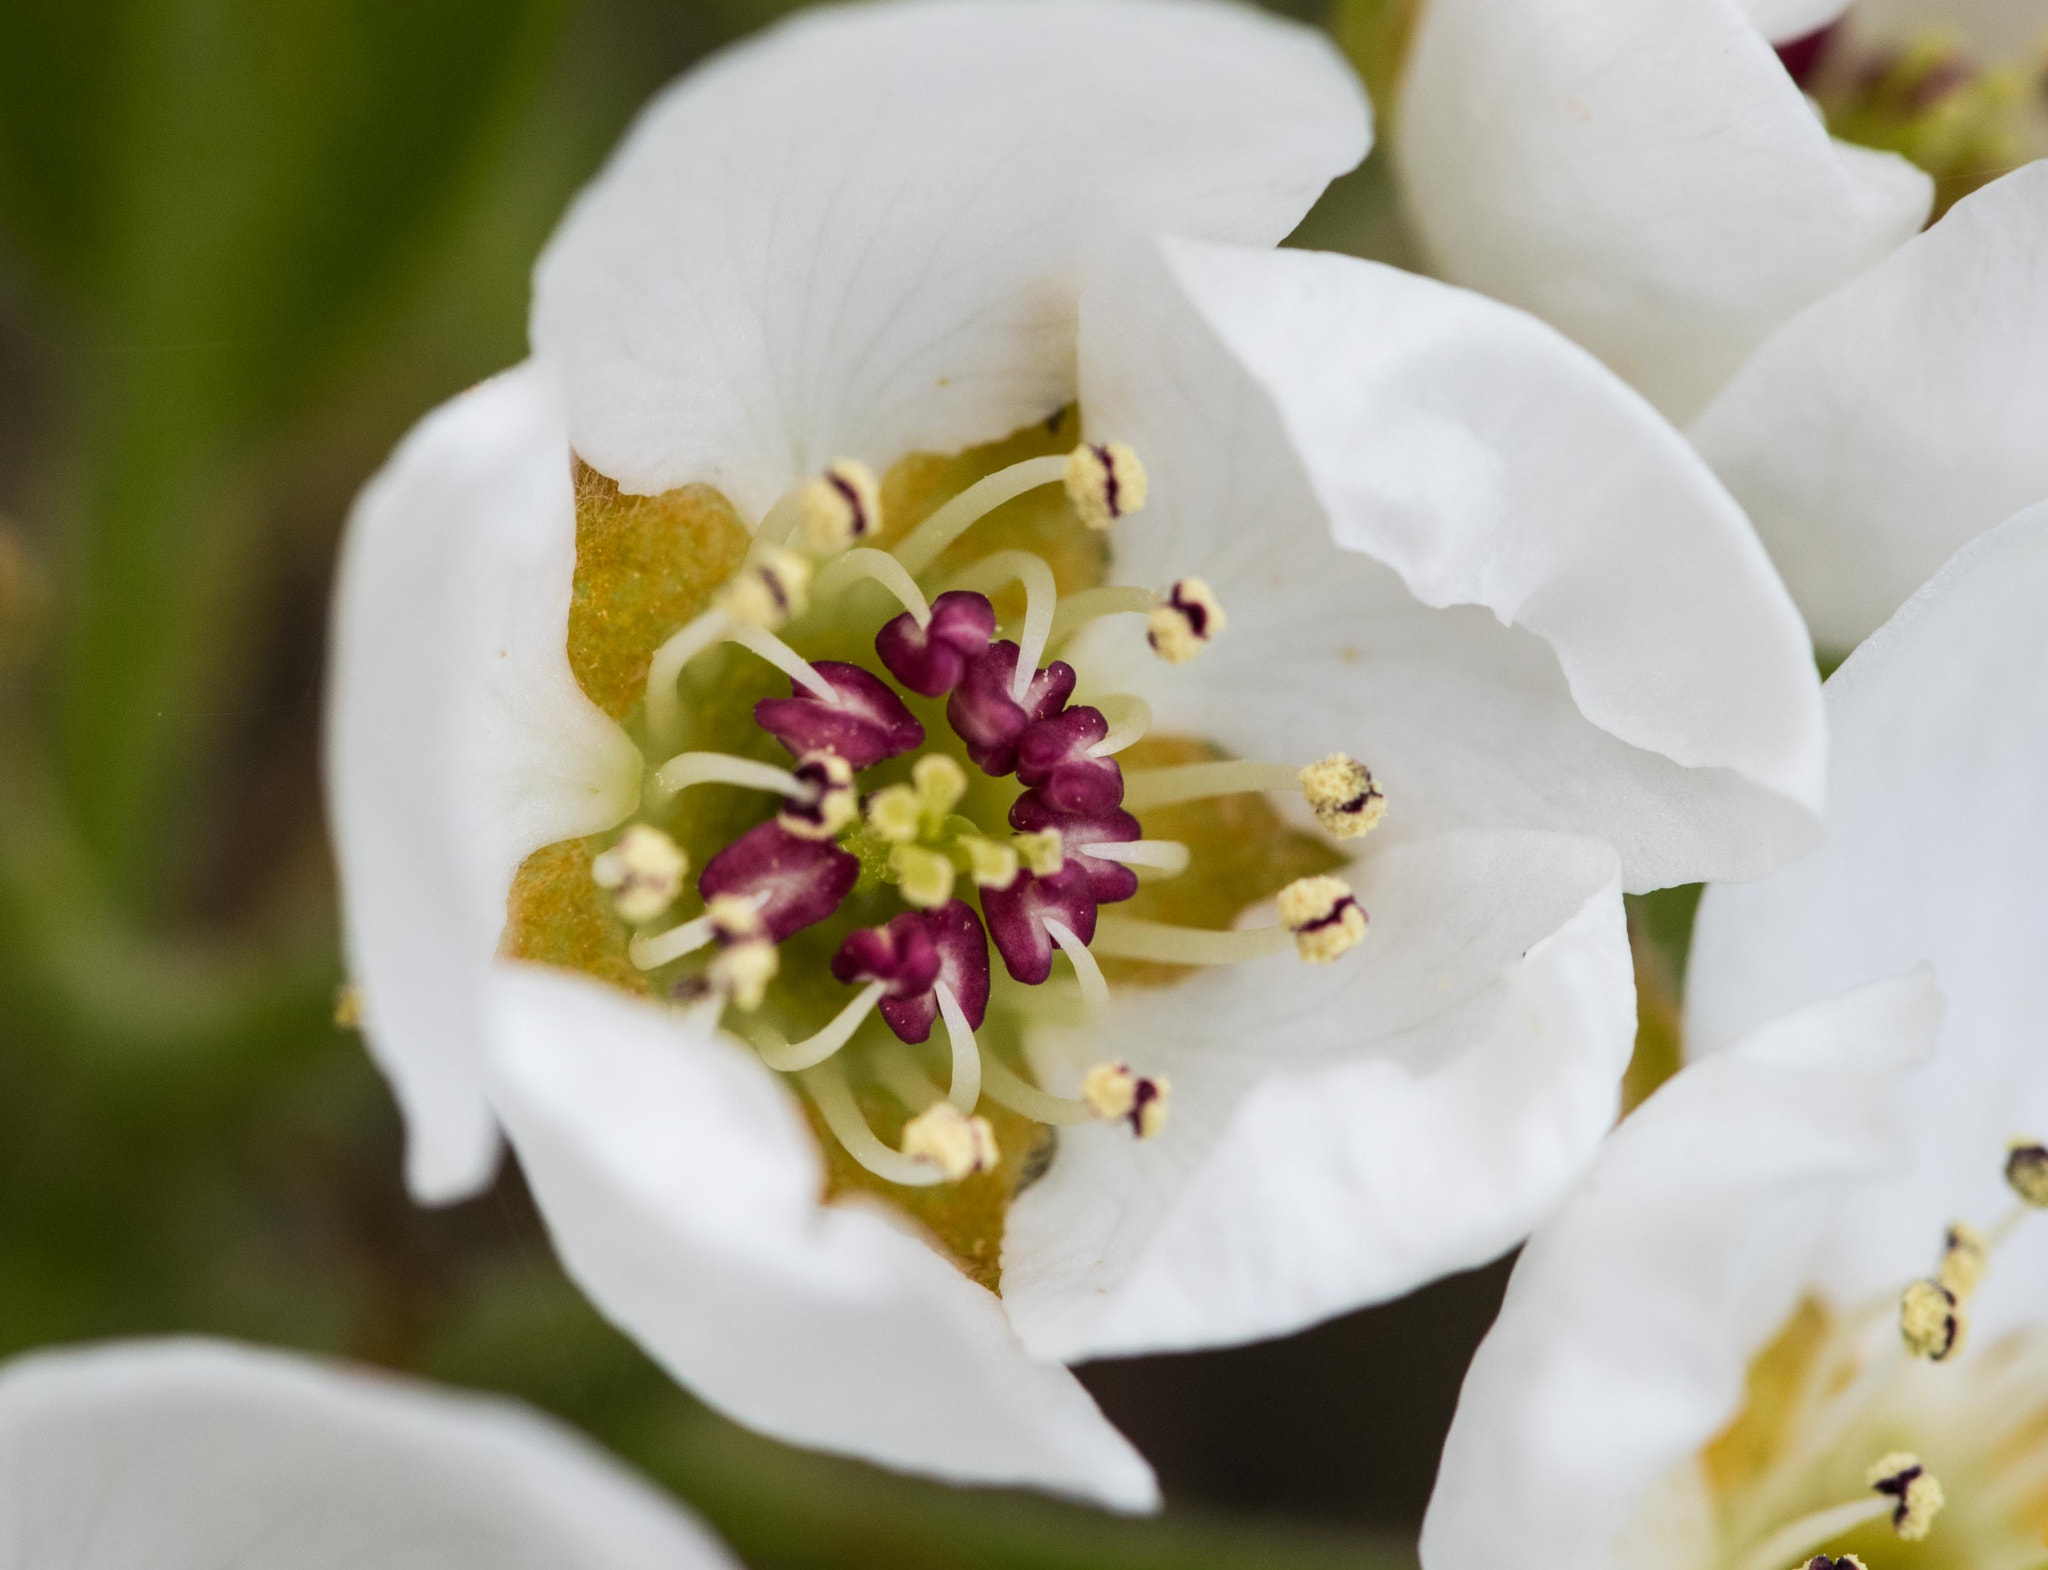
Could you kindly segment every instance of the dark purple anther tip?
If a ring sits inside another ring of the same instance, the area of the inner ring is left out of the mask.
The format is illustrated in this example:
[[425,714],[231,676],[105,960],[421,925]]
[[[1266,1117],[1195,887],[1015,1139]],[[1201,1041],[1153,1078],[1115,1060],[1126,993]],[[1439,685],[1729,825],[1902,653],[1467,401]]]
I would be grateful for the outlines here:
[[1124,785],[1119,767],[1111,758],[1091,756],[1088,749],[1108,735],[1108,723],[1097,709],[1076,705],[1028,726],[1017,741],[1015,767],[1019,781],[1033,788],[1045,805],[1057,811],[1091,815],[1104,814],[1120,806]]
[[802,684],[792,681],[792,697],[760,700],[753,711],[756,722],[796,756],[818,751],[835,752],[857,770],[916,749],[924,742],[924,729],[885,682],[858,666],[838,661],[817,661],[813,667],[839,695],[839,702],[830,704]]
[[879,981],[888,985],[887,998],[897,999],[929,993],[940,972],[940,958],[920,912],[910,912],[897,916],[884,926],[859,929],[848,935],[830,965],[833,976],[844,984],[862,984]]
[[917,921],[938,954],[938,968],[931,984],[918,995],[889,995],[880,1002],[879,1012],[901,1040],[913,1044],[927,1041],[940,1014],[935,987],[941,981],[951,989],[971,1028],[978,1029],[984,1021],[990,990],[990,971],[986,938],[980,920],[969,905],[954,899],[933,910],[896,917],[890,924]]
[[875,637],[875,650],[889,672],[908,689],[931,698],[951,691],[960,682],[969,661],[987,652],[997,621],[987,596],[967,591],[949,591],[932,602],[929,625],[921,630],[907,611],[885,624]]
[[759,912],[771,941],[777,942],[830,916],[851,890],[859,874],[859,859],[828,841],[800,838],[770,819],[746,833],[708,860],[698,881],[698,891],[707,901],[720,895],[767,896]]
[[1137,875],[1128,865],[1085,854],[1082,847],[1099,843],[1128,843],[1143,837],[1138,819],[1118,808],[1087,814],[1058,811],[1048,803],[1038,789],[1022,794],[1010,809],[1009,822],[1016,831],[1029,834],[1055,828],[1060,832],[1068,869],[1079,865],[1087,880],[1091,897],[1098,905],[1131,899],[1138,889]]
[[947,719],[977,766],[990,775],[1007,775],[1016,767],[1016,745],[1028,724],[1058,715],[1075,687],[1075,673],[1065,662],[1054,661],[1034,674],[1021,706],[1010,697],[1010,685],[1019,655],[1018,645],[1008,640],[993,643],[983,655],[968,661],[963,677],[947,703]]
[[1068,859],[1057,873],[1045,878],[1022,871],[1007,889],[983,888],[982,901],[990,935],[1011,977],[1022,983],[1035,986],[1049,979],[1056,942],[1044,928],[1046,919],[1057,919],[1085,943],[1093,939],[1097,906],[1090,893],[1088,872],[1076,860]]

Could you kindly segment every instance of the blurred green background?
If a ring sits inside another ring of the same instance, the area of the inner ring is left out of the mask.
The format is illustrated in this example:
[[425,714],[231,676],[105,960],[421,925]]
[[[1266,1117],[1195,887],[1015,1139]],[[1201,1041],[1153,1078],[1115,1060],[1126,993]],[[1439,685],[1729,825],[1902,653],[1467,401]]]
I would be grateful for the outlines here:
[[[322,651],[331,559],[349,498],[415,417],[523,353],[527,268],[560,210],[650,92],[704,53],[785,9],[767,0],[5,0],[0,5],[0,1351],[100,1336],[199,1330],[331,1352],[522,1395],[581,1425],[694,1502],[753,1566],[1351,1566],[1406,1563],[1463,1363],[1499,1301],[1502,1265],[1282,1342],[1225,1353],[1096,1365],[1083,1377],[1160,1469],[1172,1506],[1159,1522],[1125,1523],[1036,1498],[949,1491],[772,1445],[704,1412],[599,1319],[561,1275],[514,1172],[475,1203],[423,1213],[402,1194],[395,1109],[358,1042],[330,1020],[339,973],[317,769]],[[1379,170],[1349,178],[1307,227],[1317,242],[1400,257],[1401,241]]]

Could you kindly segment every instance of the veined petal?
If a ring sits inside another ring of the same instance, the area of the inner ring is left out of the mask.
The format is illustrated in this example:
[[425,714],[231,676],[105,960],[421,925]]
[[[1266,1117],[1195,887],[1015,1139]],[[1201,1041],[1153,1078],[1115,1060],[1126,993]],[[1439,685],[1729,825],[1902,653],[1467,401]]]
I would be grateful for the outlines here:
[[2048,160],[2022,168],[1962,200],[1935,226],[1777,330],[1692,428],[1696,444],[1748,510],[1822,645],[1846,650],[1875,629],[1962,544],[2048,493],[2048,186]]
[[[1304,759],[1345,746],[1385,776],[1400,832],[1508,825],[1601,835],[1622,850],[1627,887],[1763,874],[1810,843],[1825,764],[1818,685],[1797,613],[1739,510],[1684,441],[1595,361],[1534,319],[1481,297],[1358,259],[1299,252],[1264,253],[1176,240],[1129,251],[1090,281],[1082,342],[1084,402],[1093,430],[1133,443],[1153,476],[1147,509],[1117,525],[1115,572],[1128,581],[1157,584],[1191,571],[1222,587],[1231,630],[1195,663],[1174,672],[1142,659],[1117,662],[1117,679],[1144,682],[1163,728],[1209,735],[1244,755]],[[1127,631],[1108,628],[1082,648],[1100,662]]]
[[557,395],[545,373],[531,364],[500,375],[427,416],[357,500],[344,543],[335,605],[325,770],[341,879],[347,944],[369,1047],[392,1082],[408,1121],[408,1184],[428,1203],[464,1197],[489,1181],[498,1141],[482,1090],[478,985],[500,937],[511,881],[522,858],[541,846],[605,829],[634,808],[641,762],[628,737],[583,695],[569,668],[566,641],[575,545],[569,452]]
[[1747,1367],[1813,1282],[1813,1252],[1843,1191],[1903,1160],[1898,1110],[1903,1074],[1924,1057],[1939,1027],[1940,998],[1925,968],[1772,1022],[1717,1059],[1685,1069],[1615,1131],[1573,1195],[1531,1238],[1517,1263],[1502,1310],[1467,1373],[1423,1531],[1421,1554],[1429,1570],[1490,1570],[1507,1562],[1537,1570],[1600,1570],[1644,1561],[1621,1550],[1637,1501],[1708,1441],[1740,1407]]
[[[1752,887],[1710,889],[1700,907],[1687,983],[1689,1051],[1710,1054],[1760,1021],[1832,991],[1931,959],[1950,1005],[1942,1055],[1913,1081],[1915,1169],[1858,1195],[1831,1245],[1826,1267],[1850,1291],[1891,1286],[1925,1270],[1928,1240],[1955,1218],[1994,1218],[2011,1202],[1999,1175],[2008,1137],[2048,1133],[2048,972],[2041,959],[2048,936],[2048,817],[2041,812],[2040,783],[2048,768],[2048,503],[2032,508],[1966,548],[1838,671],[1826,689],[1836,751],[1828,841],[1817,854]],[[2048,1238],[2028,1227],[2006,1244],[1971,1307],[1980,1338],[2021,1311],[2036,1312],[2048,1279]]]
[[1370,115],[1354,76],[1319,35],[1236,6],[1196,0],[930,0],[823,11],[783,25],[687,77],[654,102],[560,228],[538,266],[532,330],[537,352],[565,369],[575,449],[631,492],[708,481],[757,518],[793,480],[845,455],[882,467],[911,449],[953,451],[1041,418],[1074,397],[1073,336],[1077,294],[1088,261],[1115,241],[1161,228],[1268,245],[1288,233],[1330,179],[1365,156]]
[[566,1267],[602,1308],[697,1394],[736,1419],[781,1438],[959,1482],[1033,1485],[1132,1510],[1157,1505],[1151,1471],[1064,1368],[1029,1358],[1005,1321],[1001,1304],[885,1211],[856,1203],[819,1204],[822,1174],[814,1139],[776,1078],[739,1044],[578,977],[506,963],[494,978],[498,1106]]
[[412,1382],[221,1342],[194,1339],[121,1343],[21,1357],[0,1371],[0,1535],[10,1565],[93,1570],[194,1570],[232,1565],[239,1570],[609,1570],[721,1570],[735,1561],[683,1510],[565,1427],[508,1401],[439,1391]]
[[1404,75],[1395,152],[1405,203],[1444,276],[1535,312],[1599,355],[1675,419],[1691,418],[1773,327],[1898,246],[1922,225],[1932,201],[1932,182],[1901,159],[1833,142],[1737,0],[1433,0],[1423,9]]
[[1614,855],[1603,844],[1570,836],[1469,832],[1373,851],[1346,873],[1374,924],[1363,945],[1332,967],[1305,967],[1291,954],[1194,976],[1169,987],[1118,989],[1107,1016],[1077,1030],[1037,1029],[1027,1044],[1042,1083],[1069,1092],[1108,1041],[1145,1073],[1171,1076],[1174,1116],[1168,1136],[1139,1143],[1105,1129],[1064,1130],[1051,1170],[1012,1205],[1004,1247],[1004,1302],[1029,1347],[1065,1359],[1233,1343],[1286,1332],[1495,1256],[1518,1240],[1578,1174],[1613,1119],[1634,1033],[1633,994]]

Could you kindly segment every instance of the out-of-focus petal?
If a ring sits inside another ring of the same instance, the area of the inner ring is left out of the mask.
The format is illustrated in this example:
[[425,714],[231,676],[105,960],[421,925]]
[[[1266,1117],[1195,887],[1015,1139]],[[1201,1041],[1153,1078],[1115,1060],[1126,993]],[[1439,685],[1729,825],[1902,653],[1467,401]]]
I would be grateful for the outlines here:
[[633,492],[708,481],[756,517],[795,479],[847,454],[881,466],[912,449],[953,451],[1037,420],[1072,399],[1075,302],[1088,261],[1118,239],[1162,229],[1271,244],[1292,228],[1329,180],[1365,155],[1370,116],[1354,77],[1321,36],[1237,6],[1181,0],[928,0],[842,9],[799,18],[710,63],[657,99],[551,241],[538,269],[532,338],[540,355],[564,367],[576,451]]
[[2048,494],[2048,200],[2048,160],[2012,173],[1959,202],[1937,225],[1777,330],[1692,428],[1696,444],[1749,512],[1823,647],[1848,648],[1875,629],[1962,544]]
[[325,762],[329,806],[342,879],[347,945],[368,1045],[393,1084],[408,1121],[408,1184],[422,1201],[459,1199],[489,1181],[498,1139],[482,1090],[479,984],[499,940],[514,872],[533,849],[611,826],[635,806],[641,761],[629,738],[585,697],[570,670],[565,642],[576,544],[569,454],[558,395],[544,371],[530,364],[497,377],[428,415],[360,496],[347,528],[335,605]]
[[1693,417],[1772,328],[1907,240],[1923,223],[1932,201],[1932,182],[1901,159],[1834,142],[1736,0],[1428,0],[1408,59],[1394,148],[1407,207],[1444,276],[1535,312],[1599,355],[1676,420]]
[[578,977],[505,963],[494,980],[497,1083],[501,1115],[567,1268],[599,1306],[696,1393],[738,1420],[782,1438],[960,1482],[1033,1485],[1133,1510],[1157,1505],[1152,1473],[1066,1369],[1029,1358],[1005,1320],[1001,1303],[879,1206],[820,1203],[822,1171],[812,1134],[778,1080],[738,1043]]

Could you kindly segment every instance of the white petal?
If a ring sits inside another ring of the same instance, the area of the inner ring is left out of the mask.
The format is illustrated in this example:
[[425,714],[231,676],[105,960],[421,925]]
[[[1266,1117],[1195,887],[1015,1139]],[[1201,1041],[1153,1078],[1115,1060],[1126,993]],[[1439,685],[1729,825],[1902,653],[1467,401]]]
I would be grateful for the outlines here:
[[1034,1032],[1032,1060],[1048,1085],[1069,1090],[1109,1040],[1139,1071],[1171,1076],[1171,1118],[1163,1135],[1139,1144],[1121,1126],[1065,1129],[1051,1171],[1013,1204],[1005,1236],[1003,1298],[1027,1343],[1044,1355],[1071,1358],[1223,1344],[1283,1333],[1490,1258],[1515,1243],[1577,1175],[1611,1122],[1635,1027],[1630,966],[1613,854],[1599,843],[1567,836],[1470,832],[1373,852],[1347,874],[1374,925],[1361,946],[1328,967],[1308,967],[1292,955],[1206,972],[1171,987],[1119,989],[1107,1016],[1079,1030]]
[[654,492],[692,480],[715,484],[756,517],[797,477],[847,455],[881,467],[910,449],[951,451],[1034,421],[1072,399],[1075,302],[1088,261],[1113,242],[1162,228],[1269,245],[1289,232],[1329,180],[1365,155],[1370,117],[1354,76],[1319,35],[1238,7],[1181,0],[947,0],[829,10],[788,23],[692,74],[654,102],[549,245],[538,270],[532,336],[539,352],[565,366],[576,450],[629,490]]
[[1782,1324],[1808,1283],[1812,1251],[1841,1192],[1903,1157],[1897,1114],[1900,1074],[1924,1056],[1938,1027],[1941,999],[1924,969],[1772,1023],[1721,1057],[1685,1070],[1617,1129],[1571,1199],[1530,1240],[1516,1266],[1501,1313],[1470,1367],[1444,1451],[1420,1546],[1427,1570],[1604,1570],[1656,1560],[1619,1551],[1643,1497],[1710,1439],[1739,1408],[1748,1361]]
[[478,984],[501,935],[511,879],[522,858],[543,845],[604,829],[633,809],[641,763],[628,738],[583,695],[568,667],[566,636],[575,547],[569,457],[556,391],[531,365],[503,374],[427,416],[358,499],[346,532],[334,616],[326,765],[330,812],[340,866],[349,961],[362,996],[365,1035],[408,1117],[408,1181],[422,1201],[457,1199],[483,1186],[496,1163],[497,1138],[481,1085]]
[[1778,329],[1693,427],[1694,441],[1748,510],[1823,646],[1848,649],[1877,627],[1962,544],[2048,492],[2048,161],[2010,174],[1960,202],[1935,227]]
[[1536,312],[1598,354],[1676,419],[1691,418],[1777,324],[1895,248],[1920,227],[1932,201],[1932,182],[1901,159],[1835,143],[1735,0],[1429,0],[1408,59],[1394,148],[1406,205],[1444,276]]
[[1090,428],[1134,443],[1152,474],[1152,500],[1115,532],[1117,575],[1142,584],[1196,572],[1218,588],[1230,628],[1198,661],[1173,674],[1129,661],[1167,722],[1256,756],[1307,759],[1344,746],[1388,777],[1391,823],[1416,833],[1472,824],[1557,829],[1602,836],[1622,850],[1628,887],[1763,874],[1809,843],[1825,765],[1817,680],[1799,618],[1740,512],[1681,438],[1591,358],[1530,317],[1466,292],[1353,258],[1170,242],[1132,251],[1092,280],[1084,306],[1083,383]]
[[719,1570],[734,1563],[701,1525],[577,1434],[511,1402],[465,1395],[217,1341],[175,1340],[31,1355],[0,1372],[0,1562],[27,1570],[440,1570]]
[[496,981],[501,1115],[568,1270],[609,1314],[696,1393],[732,1417],[778,1437],[960,1482],[1028,1484],[1135,1510],[1157,1505],[1150,1471],[1066,1369],[1028,1357],[1005,1321],[1000,1303],[877,1205],[819,1205],[822,1172],[812,1135],[779,1080],[729,1037],[695,1033],[678,1017],[579,978],[505,963]]
[[[1931,959],[1950,1007],[1941,1056],[1914,1081],[1915,1171],[1860,1198],[1830,1252],[1826,1269],[1850,1291],[1890,1286],[1923,1272],[1942,1228],[1957,1217],[1990,1223],[2011,1204],[1999,1175],[2008,1136],[2048,1136],[2048,966],[2048,829],[2039,787],[2048,769],[2048,504],[2033,508],[1967,548],[1843,666],[1826,687],[1836,748],[1830,837],[1821,852],[1756,886],[1710,889],[1700,907],[1688,977],[1688,1042],[1693,1053],[1714,1051],[1761,1020],[1837,989]],[[2048,1236],[2029,1226],[2004,1247],[1971,1308],[1978,1337],[2048,1290]]]

